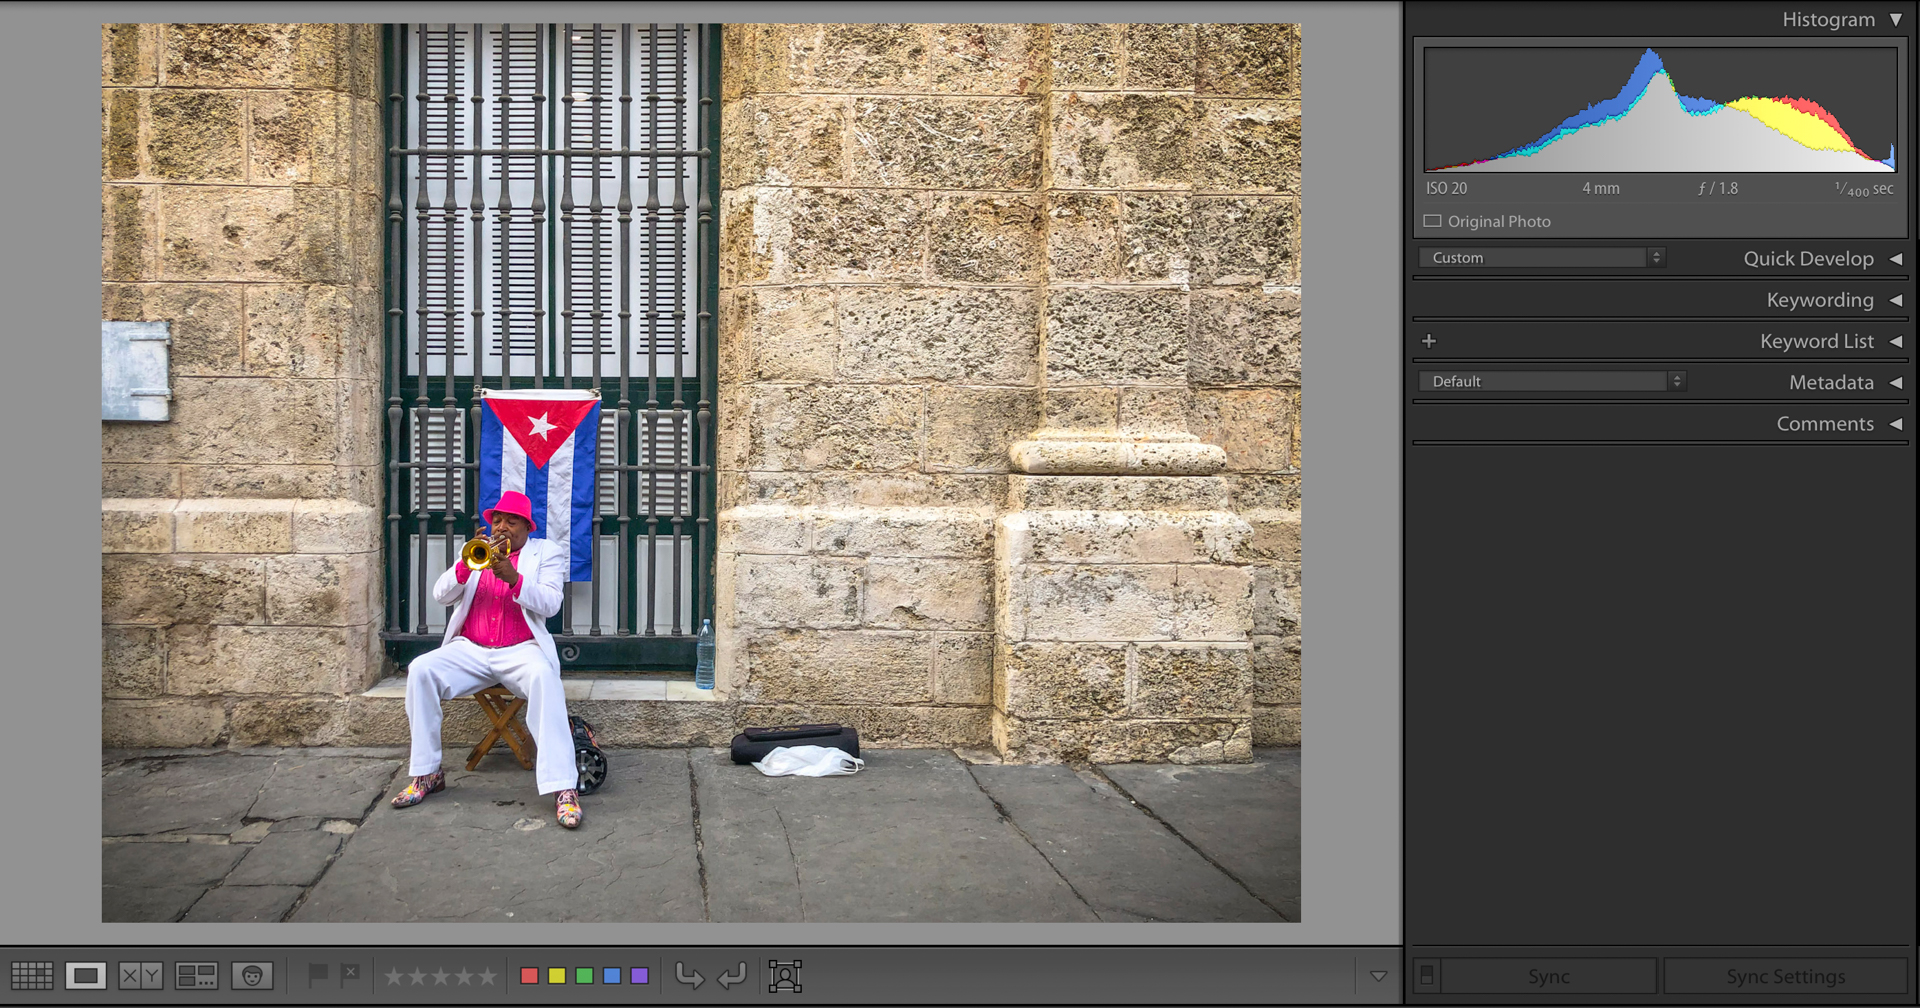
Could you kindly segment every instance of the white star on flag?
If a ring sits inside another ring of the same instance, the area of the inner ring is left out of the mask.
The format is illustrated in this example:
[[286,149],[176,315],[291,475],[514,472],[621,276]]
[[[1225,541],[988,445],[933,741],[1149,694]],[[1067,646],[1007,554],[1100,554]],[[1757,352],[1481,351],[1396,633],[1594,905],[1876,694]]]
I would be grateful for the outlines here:
[[545,439],[547,431],[554,430],[557,426],[548,422],[549,412],[531,420],[532,426],[529,434],[538,435]]

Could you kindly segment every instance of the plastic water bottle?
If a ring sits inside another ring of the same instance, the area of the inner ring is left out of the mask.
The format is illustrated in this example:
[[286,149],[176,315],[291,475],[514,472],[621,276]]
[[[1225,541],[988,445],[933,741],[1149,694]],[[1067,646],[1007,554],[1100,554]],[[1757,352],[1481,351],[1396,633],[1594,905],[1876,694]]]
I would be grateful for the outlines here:
[[695,687],[702,689],[713,689],[715,685],[715,637],[710,619],[704,620],[696,642],[697,663],[695,673]]

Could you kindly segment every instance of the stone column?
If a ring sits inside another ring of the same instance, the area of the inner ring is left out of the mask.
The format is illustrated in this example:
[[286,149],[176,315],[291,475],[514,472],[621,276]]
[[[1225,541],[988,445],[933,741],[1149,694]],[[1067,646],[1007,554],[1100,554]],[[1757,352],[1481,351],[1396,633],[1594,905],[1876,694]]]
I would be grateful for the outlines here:
[[1051,25],[1043,179],[1047,216],[1041,425],[1011,447],[1008,511],[996,521],[994,741],[1004,760],[1249,760],[1256,700],[1287,697],[1266,685],[1287,651],[1282,623],[1256,604],[1256,594],[1297,582],[1284,531],[1298,525],[1259,507],[1258,527],[1236,512],[1237,502],[1271,504],[1297,470],[1289,452],[1297,417],[1298,365],[1297,208],[1298,170],[1297,32],[1285,25]]
[[103,26],[103,319],[171,321],[171,420],[103,424],[103,737],[107,745],[314,744],[340,737],[348,697],[377,679],[383,666],[380,545],[382,305],[380,288],[382,151],[379,27],[313,24],[116,24]]

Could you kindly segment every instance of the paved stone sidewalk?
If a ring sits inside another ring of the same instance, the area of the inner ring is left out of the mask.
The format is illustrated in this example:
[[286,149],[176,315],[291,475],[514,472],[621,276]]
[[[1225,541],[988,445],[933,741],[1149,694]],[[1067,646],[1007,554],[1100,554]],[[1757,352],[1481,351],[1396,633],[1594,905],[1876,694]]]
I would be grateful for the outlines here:
[[586,821],[578,832],[556,826],[550,800],[534,794],[531,776],[504,754],[491,755],[476,772],[450,770],[447,790],[408,810],[385,804],[405,782],[404,751],[389,749],[109,751],[103,765],[103,918],[108,921],[1270,921],[1299,920],[1299,750],[1257,750],[1254,763],[1202,766],[1128,764],[1094,767],[996,765],[950,750],[869,750],[862,773],[838,778],[767,778],[716,749],[613,749],[609,784],[583,800]]

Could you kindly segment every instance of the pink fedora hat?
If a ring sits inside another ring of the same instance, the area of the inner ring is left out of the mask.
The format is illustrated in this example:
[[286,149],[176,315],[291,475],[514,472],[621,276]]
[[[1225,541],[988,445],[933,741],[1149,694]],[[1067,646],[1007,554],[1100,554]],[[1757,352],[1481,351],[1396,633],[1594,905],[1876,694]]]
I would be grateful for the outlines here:
[[525,494],[513,491],[504,491],[495,506],[484,512],[483,516],[490,526],[494,523],[494,517],[498,512],[523,517],[536,532],[538,527],[533,517],[530,500]]

